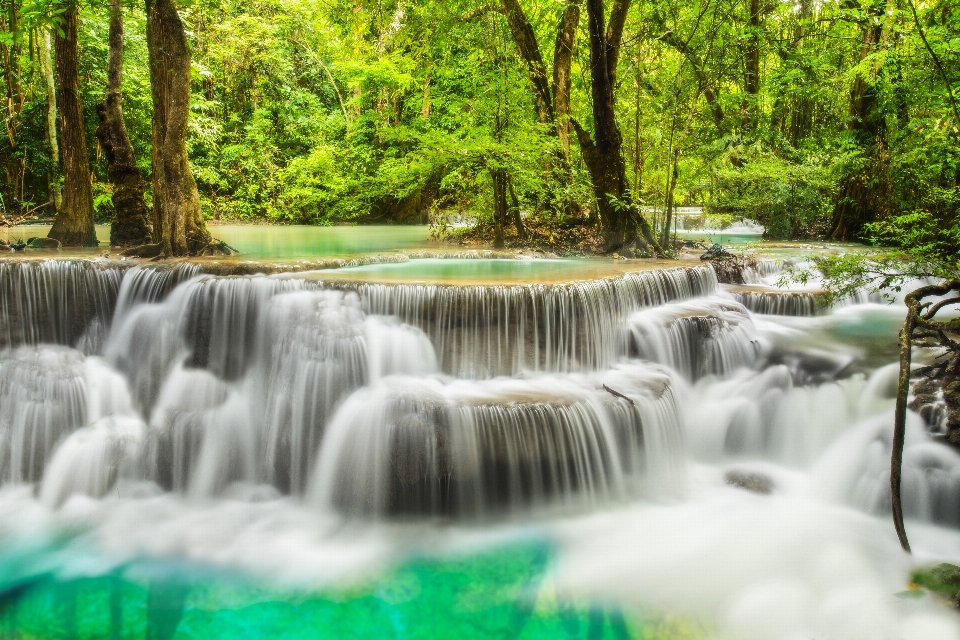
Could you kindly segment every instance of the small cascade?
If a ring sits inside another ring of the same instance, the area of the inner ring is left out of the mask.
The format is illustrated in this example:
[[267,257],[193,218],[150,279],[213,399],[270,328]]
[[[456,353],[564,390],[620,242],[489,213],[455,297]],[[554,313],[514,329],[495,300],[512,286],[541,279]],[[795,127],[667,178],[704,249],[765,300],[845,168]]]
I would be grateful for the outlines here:
[[[890,456],[893,418],[889,411],[860,423],[843,438],[838,440],[818,464],[815,473],[819,485],[826,496],[878,515],[888,515],[891,510],[890,485]],[[905,517],[952,527],[960,527],[960,510],[956,507],[960,500],[960,455],[955,450],[933,441],[926,432],[921,419],[913,413],[908,413],[908,417],[902,467],[901,494]]]
[[115,318],[125,318],[135,306],[141,304],[158,302],[164,299],[176,286],[201,274],[200,265],[189,263],[179,263],[172,266],[168,265],[158,266],[136,266],[129,270],[124,277],[118,295],[116,306]]
[[748,284],[760,284],[767,283],[774,276],[778,276],[783,272],[786,265],[785,261],[776,259],[758,259],[750,261],[743,273],[744,281]]
[[754,313],[772,315],[799,316],[815,316],[826,309],[826,298],[822,292],[804,291],[752,290],[747,287],[729,286],[724,289],[733,296],[735,300]]
[[233,482],[255,483],[258,479],[258,434],[245,396],[207,371],[185,368],[179,364],[171,373],[161,392],[151,418],[145,457],[147,474],[163,488],[199,496],[217,495]]
[[83,374],[86,414],[82,424],[87,425],[72,432],[56,450],[43,475],[40,497],[49,506],[58,506],[77,493],[96,498],[102,497],[122,478],[137,478],[140,474],[140,453],[146,427],[133,407],[125,378],[114,370],[104,361],[96,357],[87,357],[83,363]]
[[619,277],[592,281],[520,286],[494,285],[476,286],[359,284],[330,281],[329,287],[356,288],[366,312],[377,315],[394,316],[404,322],[423,329],[435,346],[443,371],[459,377],[478,379],[499,375],[516,375],[524,371],[546,371],[559,372],[592,370],[612,365],[624,348],[621,319],[640,309],[713,293],[717,286],[715,273],[708,265],[690,268],[631,272]]
[[762,350],[761,342],[746,309],[737,303],[709,298],[660,306],[633,314],[628,320],[632,350],[641,358],[670,366],[691,380],[712,374],[727,374],[740,367],[750,367],[759,360]]
[[[367,515],[412,514],[477,516],[500,512],[516,512],[552,504],[571,505],[619,498],[637,490],[643,479],[663,483],[680,469],[681,443],[669,377],[658,372],[616,373],[613,379],[636,398],[615,397],[585,379],[548,377],[528,380],[458,381],[446,383],[434,378],[387,377],[376,385],[359,390],[345,402],[331,422],[311,489],[314,502],[328,508]],[[664,474],[658,464],[666,460],[672,471]]]
[[146,427],[138,417],[122,416],[108,416],[91,425],[75,431],[58,447],[44,474],[40,496],[43,503],[51,507],[58,507],[74,494],[81,494],[94,498],[100,498],[106,495],[121,478],[136,478],[139,474],[139,457]]
[[893,400],[889,383],[896,380],[896,371],[888,367],[875,372],[869,379],[859,376],[825,384],[800,386],[795,384],[790,369],[784,365],[774,365],[760,372],[745,372],[723,381],[704,381],[691,389],[693,409],[687,414],[687,426],[697,456],[707,460],[717,460],[725,456],[769,459],[794,467],[801,467],[817,460],[830,445],[857,421],[891,408]]
[[0,260],[0,349],[47,343],[75,346],[81,343],[85,353],[95,353],[99,348],[110,322],[123,277],[130,266],[122,262],[79,260],[12,260]]
[[[268,479],[282,489],[299,493],[304,490],[308,474],[330,416],[342,398],[367,382],[368,374],[368,353],[365,338],[365,318],[356,295],[333,291],[303,291],[275,296],[260,325],[261,363],[254,369],[253,388],[266,391],[259,395],[263,403]],[[383,362],[382,349],[378,349],[376,355],[378,374],[391,362]],[[398,357],[411,356],[416,360],[417,354],[402,351],[402,341],[390,346],[396,347]]]
[[41,479],[47,462],[61,441],[74,431],[87,423],[86,387],[82,354],[66,347],[21,347],[15,350],[0,353],[0,481],[13,483],[36,482]]

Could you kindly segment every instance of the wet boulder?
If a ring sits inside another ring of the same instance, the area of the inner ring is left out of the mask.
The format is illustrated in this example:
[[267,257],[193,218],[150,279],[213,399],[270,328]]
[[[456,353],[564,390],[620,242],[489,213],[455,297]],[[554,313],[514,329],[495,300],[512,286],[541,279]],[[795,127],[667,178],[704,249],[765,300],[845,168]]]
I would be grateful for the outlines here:
[[733,469],[726,472],[724,476],[726,484],[731,486],[762,495],[767,495],[771,494],[774,488],[774,482],[770,477],[761,473]]
[[31,249],[59,250],[61,249],[61,245],[60,241],[53,238],[43,237],[32,237],[27,240],[26,248]]

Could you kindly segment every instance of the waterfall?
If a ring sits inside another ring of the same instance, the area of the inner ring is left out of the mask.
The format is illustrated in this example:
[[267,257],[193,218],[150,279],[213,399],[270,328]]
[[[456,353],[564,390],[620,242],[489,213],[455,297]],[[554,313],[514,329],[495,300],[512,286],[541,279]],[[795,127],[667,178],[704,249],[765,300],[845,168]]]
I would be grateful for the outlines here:
[[610,378],[633,398],[617,398],[603,390],[598,379],[550,376],[528,380],[450,381],[434,378],[389,377],[352,395],[333,417],[311,489],[314,502],[323,507],[364,514],[455,514],[475,517],[503,511],[516,513],[550,504],[576,505],[621,498],[641,490],[647,483],[674,484],[682,462],[677,411],[668,375],[635,364]]
[[[680,496],[686,485],[686,459],[714,465],[762,461],[795,470],[819,468],[854,435],[869,453],[842,467],[844,477],[823,481],[839,499],[872,513],[885,510],[882,470],[885,437],[877,422],[890,410],[896,366],[858,368],[860,349],[831,343],[874,305],[820,314],[815,292],[756,292],[718,285],[710,266],[632,272],[596,280],[524,285],[441,285],[337,280],[335,271],[269,276],[213,276],[196,264],[134,266],[111,261],[0,261],[4,351],[0,351],[0,483],[36,483],[40,500],[59,507],[76,493],[99,499],[133,482],[193,499],[285,493],[317,510],[373,518],[398,516],[503,517],[550,509],[573,510],[645,496]],[[912,516],[960,527],[960,511],[948,506],[958,486],[956,456],[916,428],[905,458],[905,499]],[[782,264],[759,262],[753,280],[774,278]],[[892,320],[882,313],[868,323],[880,337]]]
[[558,284],[459,286],[329,282],[330,287],[356,287],[365,310],[374,314],[392,316],[424,330],[435,346],[443,371],[457,376],[478,379],[498,375],[516,375],[524,371],[584,371],[611,366],[623,350],[625,338],[620,324],[625,317],[639,309],[709,294],[716,290],[716,277],[711,266],[632,272],[618,277]]
[[131,265],[116,261],[64,260],[28,260],[6,259],[0,261],[0,349],[45,343],[75,346],[82,342],[85,352],[94,353],[99,349],[103,336],[112,316],[123,277]]
[[733,296],[735,300],[754,313],[793,316],[813,316],[821,312],[826,307],[823,293],[803,291],[757,291],[744,287],[727,287],[726,290]]
[[761,342],[747,311],[742,305],[717,299],[702,299],[689,302],[669,304],[642,311],[629,317],[627,321],[632,340],[632,348],[641,358],[668,365],[692,380],[710,374],[727,374],[741,367],[749,367],[758,361],[762,351]]

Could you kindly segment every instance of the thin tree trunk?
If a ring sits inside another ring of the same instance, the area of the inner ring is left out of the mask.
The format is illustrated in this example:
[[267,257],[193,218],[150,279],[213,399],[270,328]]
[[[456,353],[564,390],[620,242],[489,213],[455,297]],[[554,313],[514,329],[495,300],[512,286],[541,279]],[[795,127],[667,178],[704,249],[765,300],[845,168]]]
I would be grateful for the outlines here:
[[188,161],[185,141],[189,114],[190,92],[190,52],[182,23],[172,0],[148,0],[147,7],[148,50],[150,59],[151,81],[154,110],[153,123],[154,159],[154,236],[158,241],[158,250],[165,254],[180,255],[199,254],[211,245],[212,240],[201,215],[198,190]]
[[504,248],[504,228],[507,217],[507,176],[505,170],[498,168],[496,169],[490,169],[490,173],[493,185],[493,212],[495,237],[494,248]]
[[519,200],[514,189],[512,177],[507,180],[509,193],[511,200],[511,206],[514,224],[518,234],[518,238],[521,242],[525,242],[527,240],[527,236],[521,215]]
[[94,216],[90,172],[79,85],[77,24],[78,20],[78,5],[70,3],[62,15],[61,31],[57,32],[55,39],[57,81],[60,105],[59,118],[61,133],[64,176],[64,188],[62,206],[48,236],[60,241],[63,246],[94,246],[98,245],[94,225]]
[[673,150],[672,161],[672,170],[668,177],[668,187],[666,199],[665,214],[665,223],[663,228],[660,242],[662,246],[669,246],[671,225],[673,221],[674,194],[679,174],[678,166],[679,158],[679,145],[675,145]]
[[57,116],[56,85],[51,50],[52,46],[50,32],[44,30],[43,37],[43,71],[46,83],[48,97],[47,120],[47,131],[51,152],[51,170],[49,180],[49,196],[55,211],[59,212],[61,208],[62,197],[60,185],[61,172],[60,165],[60,156],[57,135]]
[[899,337],[899,359],[900,367],[896,401],[894,429],[891,450],[891,464],[890,475],[892,512],[896,533],[903,549],[910,553],[910,547],[905,530],[901,498],[901,481],[902,459],[905,437],[906,412],[910,385],[912,338],[916,320],[916,309],[908,307],[908,313]]
[[[932,340],[941,348],[947,351],[939,358],[945,362],[926,368],[928,373],[937,372],[932,375],[947,383],[960,372],[960,345],[951,337],[960,332],[960,319],[953,317],[937,320],[937,314],[942,310],[960,305],[960,280],[955,279],[921,287],[906,295],[905,302],[907,313],[899,338],[899,372],[892,443],[890,472],[892,509],[895,528],[902,547],[905,551],[911,552],[904,525],[901,492],[902,464],[911,373],[911,350],[916,341],[929,345],[923,341]],[[924,299],[933,297],[934,301],[924,302]],[[950,389],[946,384],[944,390]]]
[[150,214],[144,199],[145,183],[137,166],[133,148],[125,127],[122,108],[123,22],[122,10],[120,0],[111,0],[107,84],[104,102],[99,105],[97,110],[100,121],[97,131],[97,137],[106,155],[108,175],[113,187],[112,201],[114,209],[110,240],[112,246],[136,246],[151,242]]

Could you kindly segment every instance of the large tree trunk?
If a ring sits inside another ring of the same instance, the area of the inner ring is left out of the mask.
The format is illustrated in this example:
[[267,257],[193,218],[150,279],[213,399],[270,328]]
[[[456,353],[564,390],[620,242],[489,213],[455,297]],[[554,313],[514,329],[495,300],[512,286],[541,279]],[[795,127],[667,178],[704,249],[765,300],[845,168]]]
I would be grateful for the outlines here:
[[519,4],[518,0],[501,0],[514,41],[519,53],[527,68],[528,78],[531,84],[537,117],[540,122],[546,124],[554,122],[554,108],[548,80],[546,66],[540,51],[533,28]]
[[640,251],[663,255],[663,251],[648,223],[637,211],[628,194],[624,161],[622,155],[622,137],[615,118],[614,101],[614,76],[617,62],[608,60],[608,55],[617,55],[622,34],[622,23],[616,24],[626,13],[631,0],[615,0],[609,32],[605,27],[603,0],[587,0],[588,28],[590,39],[590,49],[594,130],[594,138],[575,120],[571,121],[576,131],[584,160],[590,173],[604,240],[604,249],[608,252],[629,252],[635,244]]
[[77,24],[78,18],[78,6],[70,3],[62,15],[61,30],[57,32],[55,39],[56,63],[56,72],[60,104],[59,118],[61,133],[64,180],[64,185],[62,206],[48,235],[60,241],[63,246],[94,246],[98,245],[94,225],[94,216],[90,173],[79,85]]
[[120,0],[111,0],[107,84],[104,102],[97,106],[100,123],[97,130],[98,140],[106,155],[108,175],[113,187],[112,201],[114,209],[111,228],[110,242],[112,246],[136,246],[151,242],[150,214],[144,199],[145,183],[137,166],[133,148],[125,127],[122,108],[123,22]]
[[153,103],[154,221],[154,237],[158,244],[157,251],[167,255],[189,255],[202,253],[211,243],[212,239],[202,218],[197,188],[188,160],[185,141],[189,114],[190,92],[190,66],[191,56],[182,23],[172,0],[147,0],[148,49],[150,64]]
[[554,115],[556,120],[557,133],[565,160],[569,163],[570,159],[570,141],[573,129],[569,119],[571,112],[570,102],[571,98],[571,69],[581,8],[579,0],[569,1],[565,9],[558,26],[555,44],[552,88],[553,94]]
[[48,97],[47,120],[47,131],[51,152],[51,169],[49,177],[49,197],[55,212],[59,211],[61,207],[62,197],[60,185],[60,157],[57,133],[57,118],[56,85],[51,51],[52,47],[50,31],[43,31],[43,54],[42,63]]
[[[876,214],[873,190],[867,183],[867,177],[863,171],[855,171],[844,179],[833,213],[832,229],[829,235],[831,240],[844,241],[855,239],[865,224],[872,221]],[[849,110],[847,126],[868,156],[873,156],[884,135],[884,122],[879,107],[876,83],[871,82],[858,73],[854,78],[849,95]],[[868,0],[870,4],[864,24],[861,49],[858,61],[862,61],[875,51],[883,36],[883,17],[884,3],[877,0]]]

